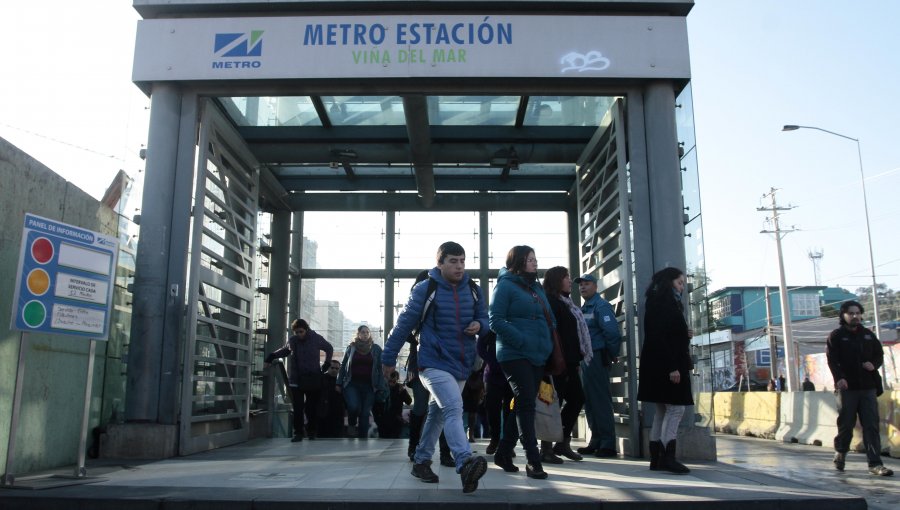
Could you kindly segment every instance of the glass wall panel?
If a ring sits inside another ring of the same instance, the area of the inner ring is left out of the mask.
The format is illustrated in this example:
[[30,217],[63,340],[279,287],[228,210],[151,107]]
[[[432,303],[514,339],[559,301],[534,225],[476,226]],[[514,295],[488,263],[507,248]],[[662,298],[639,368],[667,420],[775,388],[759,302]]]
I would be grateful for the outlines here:
[[220,97],[220,102],[232,119],[240,126],[321,126],[322,124],[309,96],[290,96],[288,97]]
[[520,96],[439,96],[435,97],[428,97],[429,113],[429,121],[436,125],[505,125],[510,126],[514,125],[520,101]]
[[685,227],[685,238],[686,272],[688,283],[689,320],[695,336],[692,340],[692,354],[694,361],[693,388],[697,419],[689,421],[695,426],[714,428],[712,409],[712,398],[713,378],[717,375],[724,376],[716,360],[711,360],[710,337],[704,334],[711,330],[709,316],[708,291],[708,279],[706,274],[703,243],[702,220],[698,168],[696,152],[692,96],[691,87],[689,83],[676,98],[676,125],[677,135],[681,148],[682,190],[684,213],[687,219]]
[[603,116],[609,108],[616,97],[551,96],[532,96],[529,100],[524,121],[524,125],[551,126],[599,126]]
[[681,159],[683,205],[690,222],[701,214],[700,206],[701,196],[700,197],[699,176],[696,154],[696,150],[692,150]]
[[480,254],[478,235],[478,212],[401,212],[396,214],[396,254],[395,267],[403,269],[429,269],[436,266],[436,251],[443,242],[454,241],[462,245],[466,253],[466,266],[470,272],[479,268]]
[[405,117],[402,97],[394,96],[322,96],[322,101],[328,112],[329,120],[335,125],[375,125],[379,126],[394,125],[406,125]]
[[369,326],[372,335],[376,343],[383,346],[384,333],[383,329],[384,281],[377,279],[304,279],[301,283],[301,295],[308,286],[315,290],[310,293],[312,300],[308,303],[301,302],[300,316],[308,321],[312,329],[322,335],[335,348],[335,358],[340,359],[345,349],[355,336],[357,327],[364,324]]
[[684,148],[685,154],[696,146],[693,110],[692,91],[692,85],[689,83],[682,91],[676,99],[676,126],[679,142],[683,144]]
[[317,211],[304,213],[303,232],[308,241],[304,243],[303,266],[307,268],[334,269],[371,269],[384,267],[384,244],[385,214],[381,212],[353,212]]
[[[555,266],[568,266],[567,214],[563,212],[491,212],[488,221],[489,226],[490,268],[497,269],[504,267],[508,251],[515,245],[527,245],[532,247],[538,260],[539,273]],[[570,270],[577,273],[578,269]]]

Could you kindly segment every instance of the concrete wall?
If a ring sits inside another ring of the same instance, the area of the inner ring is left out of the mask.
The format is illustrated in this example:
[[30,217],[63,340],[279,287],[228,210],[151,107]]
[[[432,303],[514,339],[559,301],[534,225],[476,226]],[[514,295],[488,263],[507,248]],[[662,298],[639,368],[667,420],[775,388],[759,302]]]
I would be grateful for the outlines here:
[[[837,429],[835,424],[837,415],[835,398],[832,392],[721,392],[713,394],[715,428],[718,432],[759,437],[804,444],[814,444],[832,448]],[[878,398],[882,448],[895,458],[900,458],[900,391],[887,391]],[[851,450],[862,451],[862,439],[861,428],[857,425],[851,445]],[[698,409],[699,414],[709,413],[708,409]]]
[[[116,235],[118,218],[114,212],[0,137],[0,460],[5,466],[21,333],[9,329],[6,325],[12,314],[12,303],[25,212],[27,212],[99,232]],[[24,379],[13,474],[27,473],[67,465],[74,465],[77,456],[86,374],[89,340],[76,337],[28,333],[25,337]],[[92,393],[90,428],[99,425],[105,385],[114,384],[114,380],[107,380],[107,343],[99,342],[97,346]]]

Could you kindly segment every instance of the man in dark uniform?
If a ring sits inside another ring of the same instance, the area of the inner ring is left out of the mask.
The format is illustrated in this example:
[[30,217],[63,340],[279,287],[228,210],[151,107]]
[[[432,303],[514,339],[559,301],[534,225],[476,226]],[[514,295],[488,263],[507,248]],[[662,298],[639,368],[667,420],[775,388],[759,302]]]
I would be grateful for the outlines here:
[[863,441],[866,451],[869,473],[878,476],[891,476],[894,472],[883,465],[880,456],[881,450],[877,396],[883,389],[878,371],[883,362],[883,349],[881,343],[871,331],[861,325],[863,309],[861,304],[853,300],[842,303],[840,310],[840,327],[831,332],[827,340],[826,353],[829,368],[834,378],[838,412],[837,425],[838,433],[834,441],[835,454],[833,462],[837,470],[843,471],[855,424],[858,414],[863,432]]

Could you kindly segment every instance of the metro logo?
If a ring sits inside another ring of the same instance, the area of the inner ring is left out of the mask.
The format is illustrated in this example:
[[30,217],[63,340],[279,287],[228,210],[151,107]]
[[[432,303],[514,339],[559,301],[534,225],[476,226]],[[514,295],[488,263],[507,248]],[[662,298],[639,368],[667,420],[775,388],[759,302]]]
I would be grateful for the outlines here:
[[260,30],[254,30],[248,33],[215,33],[214,52],[218,57],[258,57],[262,56],[262,42],[261,38],[264,31]]

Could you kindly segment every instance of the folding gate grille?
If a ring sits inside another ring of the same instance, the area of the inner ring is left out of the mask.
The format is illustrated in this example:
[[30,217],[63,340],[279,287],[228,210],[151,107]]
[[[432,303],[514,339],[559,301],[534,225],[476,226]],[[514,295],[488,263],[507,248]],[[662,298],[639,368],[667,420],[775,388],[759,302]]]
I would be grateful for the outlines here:
[[181,423],[179,449],[183,455],[245,441],[249,436],[249,415],[252,351],[253,262],[255,257],[258,171],[256,162],[240,138],[211,102],[203,101],[192,215],[188,314],[185,333]]
[[610,371],[617,437],[623,440],[623,454],[639,455],[639,424],[636,401],[636,352],[638,344],[635,320],[631,221],[626,154],[623,99],[617,99],[609,109],[596,133],[580,157],[577,166],[576,188],[577,192],[579,241],[579,261],[582,273],[596,273],[599,283],[599,294],[612,305],[623,332],[623,351],[620,355],[620,362],[612,366]]

